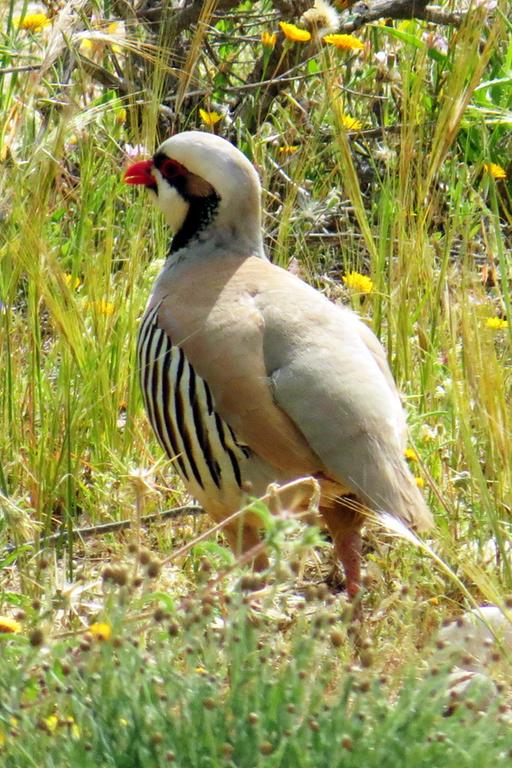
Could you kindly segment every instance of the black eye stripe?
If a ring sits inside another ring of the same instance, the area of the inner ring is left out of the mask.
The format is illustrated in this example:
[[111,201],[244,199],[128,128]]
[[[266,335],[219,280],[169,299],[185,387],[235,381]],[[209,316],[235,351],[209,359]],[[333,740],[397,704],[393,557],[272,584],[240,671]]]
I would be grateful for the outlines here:
[[153,159],[154,166],[158,169],[164,178],[171,182],[181,179],[186,177],[188,173],[187,169],[177,161],[171,159],[162,153],[157,153]]

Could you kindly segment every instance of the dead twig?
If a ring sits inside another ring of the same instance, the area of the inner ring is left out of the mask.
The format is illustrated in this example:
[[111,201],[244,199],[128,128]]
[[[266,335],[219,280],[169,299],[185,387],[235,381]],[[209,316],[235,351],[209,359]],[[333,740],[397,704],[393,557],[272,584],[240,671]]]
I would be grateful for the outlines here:
[[[31,548],[39,547],[39,551],[45,547],[58,542],[66,542],[70,534],[73,539],[78,538],[83,539],[116,531],[128,529],[133,525],[134,520],[122,520],[98,525],[74,529],[70,533],[67,529],[58,533],[43,537],[36,541],[36,540],[24,543],[18,546],[8,546],[2,552],[2,556],[7,556],[14,553],[18,549],[24,551]],[[195,515],[204,514],[204,510],[200,507],[195,505],[186,505],[157,513],[153,513],[140,518],[141,524],[149,524],[167,519],[173,519],[188,515]]]

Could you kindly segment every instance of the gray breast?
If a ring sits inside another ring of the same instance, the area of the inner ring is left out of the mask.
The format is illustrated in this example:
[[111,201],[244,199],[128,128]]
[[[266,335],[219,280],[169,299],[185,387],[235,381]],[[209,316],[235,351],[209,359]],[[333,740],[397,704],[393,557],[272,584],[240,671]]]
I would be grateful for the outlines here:
[[250,454],[250,449],[240,444],[231,429],[215,410],[211,392],[206,382],[196,374],[179,345],[174,345],[168,334],[158,326],[158,313],[160,304],[147,311],[143,318],[138,334],[137,351],[141,386],[147,414],[160,444],[169,457],[175,461],[176,468],[184,483],[193,495],[195,486],[207,493],[216,489],[220,492],[227,485],[242,486],[241,465]]

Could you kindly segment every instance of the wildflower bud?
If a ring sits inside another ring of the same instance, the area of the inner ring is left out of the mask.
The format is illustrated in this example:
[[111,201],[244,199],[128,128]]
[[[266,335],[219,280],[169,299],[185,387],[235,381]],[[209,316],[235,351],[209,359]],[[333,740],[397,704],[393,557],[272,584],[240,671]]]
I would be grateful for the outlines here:
[[319,732],[320,728],[318,721],[313,718],[309,719],[308,724],[311,730],[315,732]]
[[114,571],[114,569],[110,566],[106,566],[108,567],[105,567],[102,573],[102,577],[103,581],[113,581]]
[[324,583],[320,583],[317,587],[317,598],[320,600],[326,600],[330,593],[328,588],[326,584]]
[[158,732],[154,732],[156,733],[152,734],[151,739],[152,744],[157,745],[161,743],[163,739],[162,733]]
[[29,642],[32,647],[39,647],[43,644],[44,640],[44,635],[41,629],[36,627],[30,632],[29,637]]
[[113,575],[112,579],[117,585],[122,587],[126,585],[128,581],[128,573],[126,569],[122,567],[118,567],[113,569]]
[[234,751],[234,747],[229,743],[227,742],[222,745],[222,751],[225,758],[228,759],[231,757]]
[[348,735],[344,735],[341,740],[341,744],[342,748],[347,750],[350,751],[353,749],[353,742],[352,738]]
[[138,557],[139,563],[142,565],[148,565],[151,560],[151,553],[148,549],[144,548],[139,550]]
[[344,637],[342,632],[337,629],[333,629],[330,634],[330,640],[333,647],[338,648],[342,646],[344,641]]
[[293,574],[297,575],[299,573],[301,566],[300,560],[296,559],[293,559],[289,561],[289,566]]
[[252,712],[247,715],[247,722],[251,725],[256,725],[259,721],[260,719],[258,714],[253,712]]
[[367,650],[363,650],[360,654],[360,662],[362,667],[364,668],[368,668],[372,666],[373,662],[373,655]]
[[139,545],[135,542],[130,542],[128,546],[128,552],[131,554],[138,554],[139,550]]
[[41,608],[41,603],[39,599],[34,599],[32,602],[32,609],[35,611],[39,611]]
[[175,753],[171,751],[170,751],[168,752],[167,752],[165,757],[167,762],[171,763],[175,762],[176,758]]
[[132,587],[135,589],[139,588],[143,583],[143,578],[140,576],[135,576],[132,580]]
[[160,623],[165,619],[167,615],[166,611],[159,607],[157,608],[156,608],[153,614],[153,618],[156,623]]
[[317,593],[316,588],[312,585],[308,585],[306,588],[304,596],[306,602],[310,603],[315,601],[317,597]]
[[240,583],[240,589],[243,591],[253,591],[259,588],[261,584],[260,578],[255,574],[246,574],[241,578]]
[[148,578],[153,579],[158,577],[160,573],[161,569],[161,563],[159,559],[154,559],[149,562],[146,570]]
[[296,711],[296,706],[292,703],[291,703],[287,705],[287,712],[291,714],[295,713]]
[[261,754],[265,756],[272,754],[273,750],[273,746],[270,742],[266,741],[265,741],[260,744],[259,749]]
[[203,707],[208,710],[212,710],[216,708],[216,704],[213,698],[209,697],[208,697],[203,700]]

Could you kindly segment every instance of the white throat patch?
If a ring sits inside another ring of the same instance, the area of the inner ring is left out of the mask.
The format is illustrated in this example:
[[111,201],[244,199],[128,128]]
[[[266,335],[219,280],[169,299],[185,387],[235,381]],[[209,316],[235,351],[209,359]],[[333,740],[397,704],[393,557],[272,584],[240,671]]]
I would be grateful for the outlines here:
[[158,186],[158,193],[155,200],[156,204],[163,214],[167,223],[173,232],[176,233],[181,229],[187,215],[189,208],[189,203],[183,198],[179,192],[164,179],[159,171],[155,167],[153,174]]

